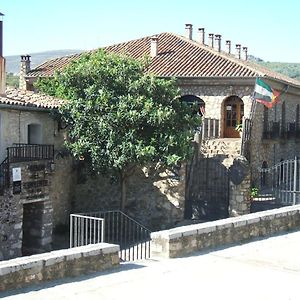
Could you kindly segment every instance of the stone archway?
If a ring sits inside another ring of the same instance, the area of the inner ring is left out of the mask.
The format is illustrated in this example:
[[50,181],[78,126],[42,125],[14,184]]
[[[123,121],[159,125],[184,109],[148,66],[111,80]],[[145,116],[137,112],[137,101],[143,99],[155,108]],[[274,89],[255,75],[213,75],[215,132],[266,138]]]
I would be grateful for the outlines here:
[[239,138],[239,132],[235,129],[238,124],[242,124],[242,122],[244,114],[244,104],[241,98],[235,95],[233,95],[224,99],[223,104],[223,137],[226,138]]
[[205,103],[200,97],[193,95],[184,95],[180,97],[181,101],[183,101],[190,105],[198,104],[198,110],[195,112],[200,115],[200,117],[204,116],[205,112]]

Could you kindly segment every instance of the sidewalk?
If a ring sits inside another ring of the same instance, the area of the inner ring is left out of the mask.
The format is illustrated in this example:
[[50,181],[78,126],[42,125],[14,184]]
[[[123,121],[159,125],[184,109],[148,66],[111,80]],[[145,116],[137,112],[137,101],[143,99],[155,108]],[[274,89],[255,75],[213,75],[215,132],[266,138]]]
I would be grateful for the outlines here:
[[76,299],[84,299],[89,300],[96,299],[107,300],[136,299],[145,300],[150,299],[181,300],[196,299],[265,300],[293,300],[300,299],[299,283],[300,279],[300,231],[226,248],[208,252],[195,253],[191,256],[182,258],[156,261],[151,260],[134,263],[125,263],[116,271],[104,272],[72,279],[61,280],[15,291],[0,293],[0,298],[19,300]]

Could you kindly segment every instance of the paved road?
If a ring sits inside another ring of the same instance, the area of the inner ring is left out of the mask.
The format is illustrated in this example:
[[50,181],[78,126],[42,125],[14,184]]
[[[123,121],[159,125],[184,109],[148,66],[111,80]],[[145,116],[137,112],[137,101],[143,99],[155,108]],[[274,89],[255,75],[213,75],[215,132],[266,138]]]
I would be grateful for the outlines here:
[[300,299],[300,231],[252,242],[247,244],[234,246],[205,253],[196,253],[189,257],[159,261],[153,260],[145,261],[134,264],[129,263],[123,264],[117,271],[99,273],[89,276],[84,276],[74,279],[62,280],[3,294],[0,293],[0,298],[27,300],[67,299],[106,300],[134,299],[145,300],[150,299],[181,300],[194,299],[267,300],[296,300]]

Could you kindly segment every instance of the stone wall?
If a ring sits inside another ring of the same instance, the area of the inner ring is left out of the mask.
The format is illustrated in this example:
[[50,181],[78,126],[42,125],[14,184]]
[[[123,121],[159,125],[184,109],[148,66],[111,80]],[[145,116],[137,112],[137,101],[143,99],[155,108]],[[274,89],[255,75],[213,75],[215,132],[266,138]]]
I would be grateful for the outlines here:
[[255,238],[269,236],[273,234],[295,229],[300,228],[300,205],[296,205],[252,214],[205,223],[179,227],[169,230],[154,232],[151,235],[151,257],[157,256],[171,258],[177,257],[189,254],[196,251],[242,242],[249,241]]
[[34,284],[58,279],[66,277],[72,277],[99,271],[101,271],[118,267],[119,263],[119,246],[105,243],[97,244],[56,251],[47,253],[18,258],[7,261],[0,262],[0,291],[19,288]]
[[12,195],[11,190],[6,190],[3,196],[0,196],[0,261],[9,258],[21,256],[22,242],[22,228],[23,210],[23,206],[20,200],[20,195]]
[[[49,188],[51,184],[52,171],[51,166],[49,161],[33,161],[27,162],[11,163],[9,167],[10,181],[10,187],[6,189],[3,196],[0,196],[0,241],[0,260],[17,257],[25,253],[31,254],[32,252],[47,251],[50,249],[52,240],[52,225],[53,227],[52,217],[53,211],[52,204],[49,198]],[[21,168],[21,182],[16,185],[13,181],[12,172],[13,168]]]
[[[125,212],[151,230],[156,230],[164,228],[169,228],[183,220],[185,195],[185,165],[179,170],[163,170],[155,171],[154,168],[137,168],[133,174],[129,178],[127,184],[127,199]],[[75,187],[74,196],[72,203],[72,209],[73,213],[84,212],[111,210],[120,208],[120,184],[118,180],[115,181],[101,176],[88,177],[84,168],[79,168],[77,179],[78,181]]]

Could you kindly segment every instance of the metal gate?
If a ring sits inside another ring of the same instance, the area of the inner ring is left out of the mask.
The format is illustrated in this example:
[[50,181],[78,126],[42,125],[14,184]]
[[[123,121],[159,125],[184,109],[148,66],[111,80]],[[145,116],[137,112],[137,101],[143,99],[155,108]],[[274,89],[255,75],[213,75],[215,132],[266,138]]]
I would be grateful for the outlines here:
[[190,168],[188,172],[189,176],[187,184],[186,202],[185,213],[185,218],[207,221],[220,219],[228,217],[229,195],[229,182],[228,169],[223,165],[221,159],[214,157],[209,158],[196,156],[189,168]]
[[269,168],[259,168],[260,176],[260,181],[259,188],[260,194],[271,194],[275,197],[277,202],[283,205],[294,205],[300,203],[300,161],[296,156],[295,159],[291,159],[283,161]]

